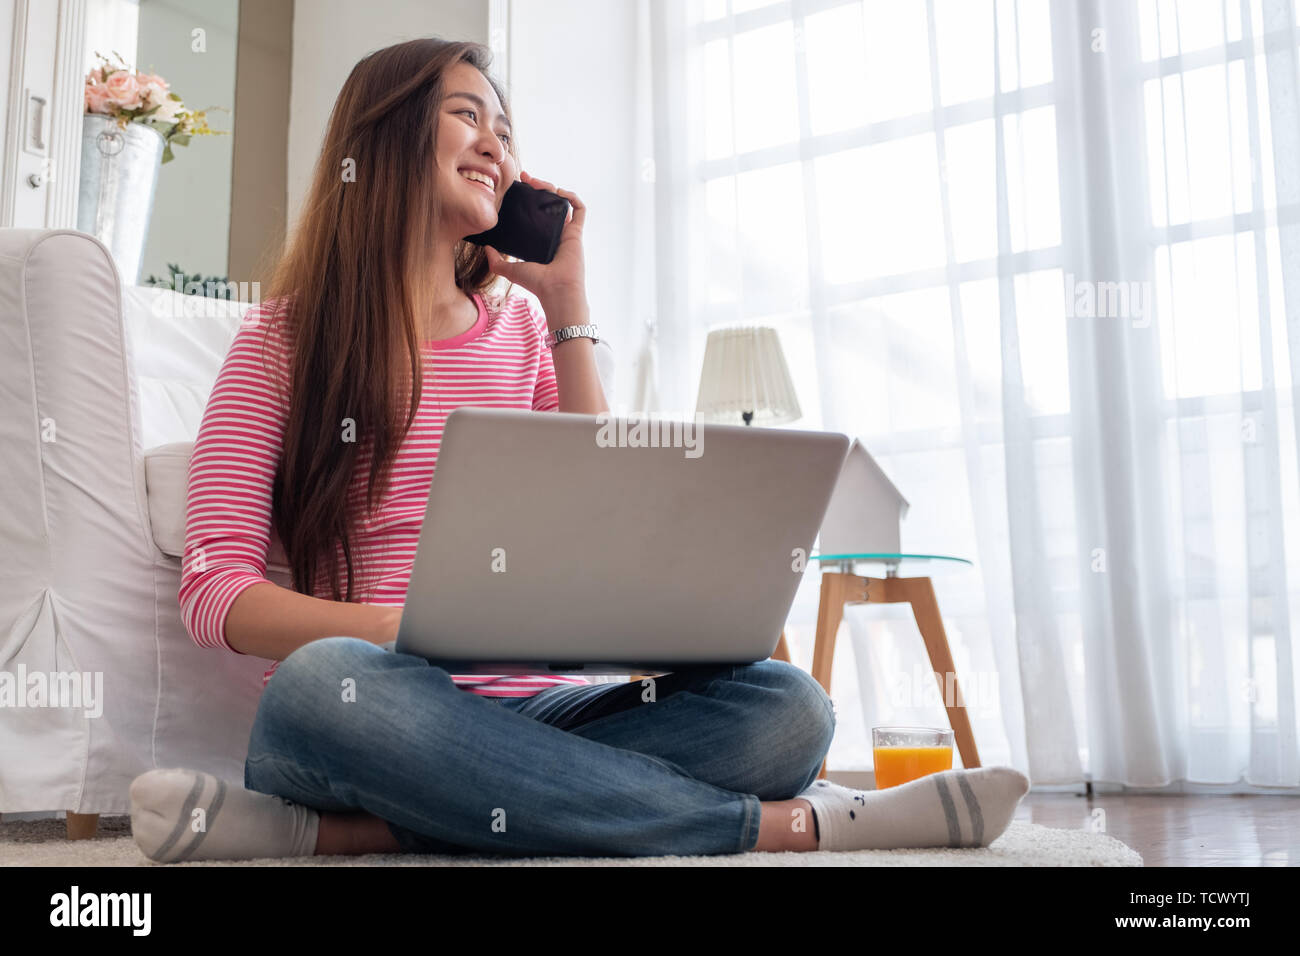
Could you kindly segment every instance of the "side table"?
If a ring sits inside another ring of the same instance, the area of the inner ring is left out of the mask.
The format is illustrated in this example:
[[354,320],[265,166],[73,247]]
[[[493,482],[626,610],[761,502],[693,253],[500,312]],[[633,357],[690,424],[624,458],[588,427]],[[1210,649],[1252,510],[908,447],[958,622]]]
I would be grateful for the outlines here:
[[[972,566],[969,560],[948,556],[889,553],[811,555],[811,559],[822,563],[821,590],[812,673],[829,695],[833,658],[838,630],[846,605],[866,603],[909,603],[927,650],[964,767],[971,768],[980,766],[975,740],[958,682],[945,630],[929,576],[898,577],[897,572],[900,564],[919,565],[934,571],[964,569]],[[858,576],[854,564],[884,565],[885,577]],[[775,658],[784,652],[783,659],[789,660],[783,633]],[[951,674],[952,698],[945,696],[945,675]],[[827,777],[824,762],[818,779]]]

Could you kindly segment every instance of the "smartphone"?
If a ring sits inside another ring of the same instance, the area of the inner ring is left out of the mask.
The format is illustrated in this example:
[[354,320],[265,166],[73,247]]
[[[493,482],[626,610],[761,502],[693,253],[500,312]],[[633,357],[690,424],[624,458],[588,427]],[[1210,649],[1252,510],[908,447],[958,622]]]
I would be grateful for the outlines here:
[[533,262],[550,263],[555,256],[570,206],[567,200],[553,192],[532,187],[521,180],[515,180],[503,196],[496,226],[488,231],[464,237],[468,241],[481,245],[490,245],[502,254]]

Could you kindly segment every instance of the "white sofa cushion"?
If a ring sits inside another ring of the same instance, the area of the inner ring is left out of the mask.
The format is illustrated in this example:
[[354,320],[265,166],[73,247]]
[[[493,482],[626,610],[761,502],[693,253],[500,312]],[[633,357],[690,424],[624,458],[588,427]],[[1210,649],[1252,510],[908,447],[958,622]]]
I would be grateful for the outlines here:
[[144,449],[175,442],[192,441],[201,422],[202,414],[217,374],[242,319],[253,303],[184,295],[163,287],[123,286],[122,293],[123,316],[140,399],[141,442]]
[[[148,506],[153,540],[163,553],[181,559],[184,553],[186,502],[189,464],[194,442],[174,442],[149,449],[145,452],[145,466]],[[268,569],[289,572],[287,557],[276,531],[272,528],[268,550]]]

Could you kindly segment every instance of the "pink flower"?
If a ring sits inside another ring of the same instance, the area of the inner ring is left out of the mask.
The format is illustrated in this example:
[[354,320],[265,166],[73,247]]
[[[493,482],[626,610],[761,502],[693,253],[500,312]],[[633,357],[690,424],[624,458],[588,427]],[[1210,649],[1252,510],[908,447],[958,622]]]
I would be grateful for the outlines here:
[[120,70],[111,74],[103,85],[107,91],[110,102],[122,109],[130,110],[139,109],[143,102],[139,85],[135,77],[127,71]]
[[102,84],[86,85],[85,92],[85,108],[88,113],[109,114],[111,110],[107,88]]
[[145,108],[152,108],[161,105],[167,101],[168,95],[166,88],[156,83],[141,83],[139,88]]
[[136,78],[145,108],[152,108],[162,105],[167,101],[169,87],[165,80],[154,74],[137,73]]

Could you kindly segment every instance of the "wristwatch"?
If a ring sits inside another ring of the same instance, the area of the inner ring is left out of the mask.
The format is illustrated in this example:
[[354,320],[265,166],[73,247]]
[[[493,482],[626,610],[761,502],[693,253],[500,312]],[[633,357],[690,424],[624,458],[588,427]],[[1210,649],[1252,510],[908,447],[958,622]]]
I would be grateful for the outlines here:
[[567,326],[551,332],[547,336],[547,344],[552,349],[562,342],[572,338],[581,337],[589,337],[595,345],[599,340],[597,327],[593,324]]

